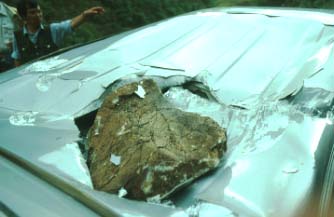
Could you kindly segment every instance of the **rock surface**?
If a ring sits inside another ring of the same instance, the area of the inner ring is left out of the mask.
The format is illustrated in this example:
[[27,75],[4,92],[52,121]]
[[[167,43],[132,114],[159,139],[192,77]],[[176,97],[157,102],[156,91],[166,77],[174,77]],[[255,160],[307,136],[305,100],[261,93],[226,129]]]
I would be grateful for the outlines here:
[[218,124],[208,117],[203,117],[193,113],[184,112],[171,106],[164,98],[160,90],[152,80],[144,80],[138,83],[131,83],[118,89],[107,97],[97,114],[94,124],[90,130],[88,135],[89,151],[88,162],[95,189],[117,194],[121,189],[124,196],[124,189],[128,198],[143,200],[155,197],[164,198],[177,189],[218,166],[221,158],[226,148],[226,138],[225,131]]

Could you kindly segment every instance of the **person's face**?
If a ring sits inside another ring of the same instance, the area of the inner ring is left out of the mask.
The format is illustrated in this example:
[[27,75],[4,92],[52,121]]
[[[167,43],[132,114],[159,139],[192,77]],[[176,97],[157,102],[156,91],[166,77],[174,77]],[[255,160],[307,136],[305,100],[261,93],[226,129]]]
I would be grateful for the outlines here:
[[31,8],[27,9],[27,13],[26,20],[27,25],[35,26],[36,27],[40,25],[42,21],[43,17],[42,11],[39,5],[38,4],[37,8]]

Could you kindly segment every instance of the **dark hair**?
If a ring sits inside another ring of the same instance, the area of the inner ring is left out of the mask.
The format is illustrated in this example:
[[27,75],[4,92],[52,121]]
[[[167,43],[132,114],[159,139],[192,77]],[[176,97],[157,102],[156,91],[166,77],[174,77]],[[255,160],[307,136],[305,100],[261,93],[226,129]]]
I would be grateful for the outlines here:
[[39,4],[38,5],[38,0],[19,0],[17,4],[17,9],[18,13],[23,19],[26,18],[27,14],[27,10],[31,8],[37,8]]

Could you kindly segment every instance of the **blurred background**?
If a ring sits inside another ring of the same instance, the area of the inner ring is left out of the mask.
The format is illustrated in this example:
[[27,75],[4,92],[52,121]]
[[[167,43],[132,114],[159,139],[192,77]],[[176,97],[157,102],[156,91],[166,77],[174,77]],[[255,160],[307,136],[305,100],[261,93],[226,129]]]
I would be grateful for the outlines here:
[[[79,28],[76,32],[73,37],[69,37],[65,44],[65,46],[83,43],[103,37],[111,35],[131,29],[166,18],[174,16],[191,11],[207,8],[222,6],[263,6],[286,7],[320,8],[329,9],[334,8],[334,0],[39,0],[41,6],[43,11],[45,23],[50,23],[70,19],[79,14],[86,9],[90,7],[99,5],[105,7],[106,13],[102,16],[96,17]],[[15,7],[17,0],[4,0],[3,2]]]

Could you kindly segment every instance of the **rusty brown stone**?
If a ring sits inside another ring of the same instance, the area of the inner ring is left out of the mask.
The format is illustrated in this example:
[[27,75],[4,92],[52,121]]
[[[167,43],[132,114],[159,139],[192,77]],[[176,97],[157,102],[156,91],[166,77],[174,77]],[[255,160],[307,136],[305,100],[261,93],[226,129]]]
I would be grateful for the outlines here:
[[[185,112],[173,107],[163,96],[160,90],[152,80],[145,80],[138,83],[133,83],[123,86],[107,96],[96,117],[95,122],[89,132],[89,152],[88,161],[92,179],[96,189],[116,194],[122,188],[126,189],[128,198],[144,200],[158,195],[162,199],[179,188],[209,171],[217,167],[226,148],[226,138],[225,131],[218,124],[208,117],[203,117],[197,114]],[[140,94],[136,94],[136,90],[145,90]]]

